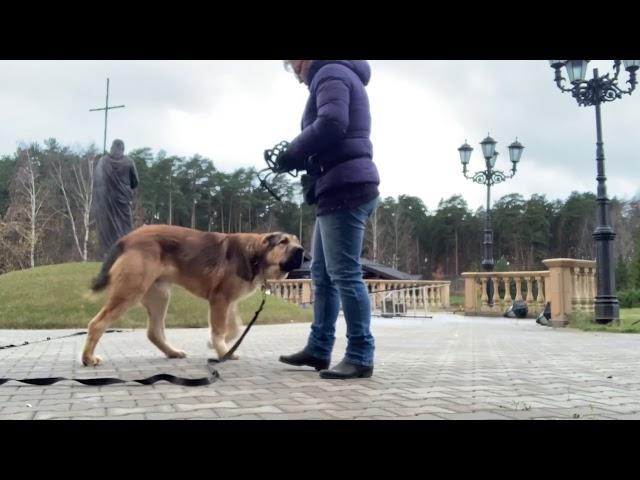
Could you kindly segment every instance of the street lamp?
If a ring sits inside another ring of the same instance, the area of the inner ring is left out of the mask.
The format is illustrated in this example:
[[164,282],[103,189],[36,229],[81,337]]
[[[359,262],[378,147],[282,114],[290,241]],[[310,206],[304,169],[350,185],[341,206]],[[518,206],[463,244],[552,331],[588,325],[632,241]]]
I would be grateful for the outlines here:
[[[593,79],[585,80],[588,60],[550,60],[550,66],[555,70],[555,83],[562,92],[570,92],[580,106],[595,106],[597,142],[596,146],[597,178],[597,225],[593,235],[596,245],[597,277],[597,293],[595,301],[595,319],[597,323],[606,324],[619,320],[619,304],[615,292],[615,267],[613,261],[613,242],[616,236],[611,225],[609,210],[609,199],[607,198],[601,118],[601,104],[621,98],[623,94],[632,94],[637,82],[636,72],[640,67],[640,60],[613,60],[614,76],[610,77],[609,73],[599,77],[597,68],[593,70]],[[629,89],[622,89],[617,84],[622,62],[629,75]],[[566,70],[571,87],[566,89],[563,85],[565,79],[561,73],[563,66]]]
[[[491,186],[503,182],[516,175],[517,166],[521,158],[524,146],[516,140],[508,147],[510,159],[512,163],[511,174],[506,174],[501,171],[494,169],[498,155],[498,153],[495,149],[497,142],[488,135],[480,144],[482,149],[482,153],[485,159],[486,170],[477,172],[471,176],[467,176],[467,169],[473,148],[465,142],[458,150],[460,155],[460,159],[463,166],[463,175],[474,182],[479,184],[486,185],[487,189],[487,200],[483,246],[483,255],[482,266],[485,271],[490,272],[494,270],[493,247],[493,233],[491,225],[490,196]],[[493,286],[492,282],[487,282],[487,293],[490,305],[492,304],[493,294]]]

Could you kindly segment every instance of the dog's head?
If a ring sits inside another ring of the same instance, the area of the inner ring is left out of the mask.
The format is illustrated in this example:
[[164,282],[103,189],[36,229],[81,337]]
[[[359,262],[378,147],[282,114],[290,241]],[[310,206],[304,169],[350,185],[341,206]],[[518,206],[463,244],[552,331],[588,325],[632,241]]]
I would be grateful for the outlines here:
[[262,258],[264,269],[264,275],[266,279],[280,279],[285,277],[291,271],[298,268],[302,265],[304,258],[304,250],[296,236],[280,232],[264,234],[261,241],[261,246],[263,250]]

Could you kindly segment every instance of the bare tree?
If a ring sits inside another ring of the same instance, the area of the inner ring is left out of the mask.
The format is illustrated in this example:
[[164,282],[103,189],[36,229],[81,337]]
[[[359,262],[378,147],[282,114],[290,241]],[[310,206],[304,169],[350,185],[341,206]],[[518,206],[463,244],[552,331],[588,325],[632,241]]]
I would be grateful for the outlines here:
[[83,162],[86,166],[86,172],[82,168],[82,164],[76,169],[74,165],[74,173],[76,180],[77,194],[77,198],[82,208],[82,215],[84,231],[82,258],[86,263],[88,256],[88,251],[89,235],[93,194],[93,185],[95,160],[97,157],[92,149],[86,154]]
[[400,203],[396,203],[391,214],[391,230],[393,238],[393,256],[391,264],[393,269],[402,269],[409,271],[413,255],[412,242],[412,226],[410,220],[405,216],[401,207]]
[[28,243],[24,237],[19,234],[19,227],[16,221],[8,220],[10,221],[0,221],[0,274],[18,269],[21,270],[27,267],[28,263],[29,249]]
[[[71,225],[73,236],[78,253],[85,263],[88,258],[88,249],[91,214],[95,157],[95,148],[92,148],[77,160],[73,159],[66,159],[59,153],[55,153],[56,159],[51,162],[55,182],[62,194],[66,210],[65,215],[69,220]],[[65,172],[65,160],[71,165],[70,172]],[[79,217],[81,228],[78,228],[76,217]],[[78,212],[75,216],[74,211]]]
[[42,208],[48,197],[48,193],[45,182],[40,181],[38,173],[32,157],[28,149],[24,148],[19,152],[20,162],[15,181],[15,196],[9,217],[14,219],[13,223],[15,232],[29,243],[29,264],[32,269],[35,265],[35,250],[41,232],[52,215],[43,220]]
[[63,163],[62,156],[58,153],[56,153],[56,159],[51,162],[54,179],[63,196],[66,209],[65,216],[70,220],[74,241],[79,254],[82,258],[82,251],[79,240],[73,211],[69,197],[70,196],[67,192],[67,188],[63,171]]

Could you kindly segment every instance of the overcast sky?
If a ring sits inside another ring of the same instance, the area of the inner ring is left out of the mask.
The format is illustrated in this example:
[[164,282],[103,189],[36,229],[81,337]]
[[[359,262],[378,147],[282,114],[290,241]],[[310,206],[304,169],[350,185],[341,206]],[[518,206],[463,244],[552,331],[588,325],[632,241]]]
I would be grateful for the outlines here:
[[[483,167],[479,142],[490,132],[500,153],[496,169],[510,169],[507,146],[517,138],[526,147],[516,177],[494,188],[493,199],[512,192],[546,194],[550,199],[565,198],[574,190],[595,192],[595,108],[579,107],[570,94],[559,92],[553,81],[553,72],[546,61],[389,61],[374,60],[368,89],[372,108],[374,159],[380,171],[382,196],[412,195],[422,198],[429,209],[434,210],[441,199],[462,193],[473,210],[485,202],[483,187],[463,178],[457,148],[466,140],[474,149],[469,170],[473,173]],[[297,134],[308,90],[283,69],[281,60],[263,61],[0,61],[0,155],[14,152],[19,142],[42,141],[50,136],[71,147],[102,146],[104,114],[88,109],[104,106],[106,77],[110,78],[110,105],[126,104],[126,108],[110,111],[107,143],[122,137],[128,150],[148,146],[155,152],[163,148],[170,155],[188,156],[198,153],[211,159],[217,168],[227,172],[240,167],[263,167],[262,152],[281,140],[290,140]],[[640,194],[640,90],[603,106],[603,127],[609,195],[627,198]],[[612,61],[591,61],[589,76],[593,67],[610,72]],[[622,71],[623,83],[629,77]]]

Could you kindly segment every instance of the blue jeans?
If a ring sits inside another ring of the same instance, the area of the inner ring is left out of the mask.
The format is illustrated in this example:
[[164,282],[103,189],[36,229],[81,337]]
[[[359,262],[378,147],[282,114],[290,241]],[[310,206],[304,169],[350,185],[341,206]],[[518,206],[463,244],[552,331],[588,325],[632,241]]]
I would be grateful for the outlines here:
[[314,288],[314,319],[306,348],[307,353],[321,359],[330,359],[335,340],[335,328],[341,301],[346,321],[348,342],[345,358],[349,363],[365,366],[373,366],[375,343],[370,330],[371,311],[368,292],[362,276],[362,269],[360,259],[363,245],[366,223],[377,207],[378,198],[356,208],[320,216],[316,219],[312,250],[311,276]]

